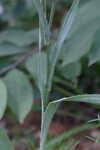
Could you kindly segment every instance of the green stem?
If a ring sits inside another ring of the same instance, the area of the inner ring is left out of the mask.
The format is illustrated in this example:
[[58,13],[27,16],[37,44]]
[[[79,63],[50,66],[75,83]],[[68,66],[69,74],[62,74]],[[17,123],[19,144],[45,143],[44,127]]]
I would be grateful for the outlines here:
[[50,29],[51,28],[54,16],[55,10],[55,2],[53,0],[51,9],[50,13],[49,24]]
[[[42,80],[41,75],[40,69],[41,71],[40,66],[41,68],[41,61],[40,60],[41,60],[39,57],[39,69],[40,78],[40,82],[41,82],[39,86],[40,86],[41,102],[42,111],[41,118],[41,130],[42,130],[44,122],[44,99],[43,92],[41,90],[42,81],[41,78]],[[39,18],[39,56],[40,58],[41,57],[42,43],[42,32],[40,20],[40,16]],[[41,141],[40,143],[40,150],[42,150]],[[40,0],[41,6],[42,4],[42,0]],[[40,141],[42,138],[40,134],[40,136]]]

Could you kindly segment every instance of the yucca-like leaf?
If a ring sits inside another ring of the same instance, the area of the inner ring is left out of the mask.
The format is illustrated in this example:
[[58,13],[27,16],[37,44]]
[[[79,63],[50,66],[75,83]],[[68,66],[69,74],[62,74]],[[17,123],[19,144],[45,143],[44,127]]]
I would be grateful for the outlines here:
[[80,0],[74,0],[74,1],[71,8],[67,14],[65,14],[64,18],[62,22],[62,23],[58,37],[57,43],[58,47],[57,45],[58,49],[62,49],[61,48],[66,38],[68,38],[69,32],[70,31],[72,26],[75,19],[76,14],[78,9],[79,1]]
[[73,101],[74,102],[85,102],[95,104],[100,104],[100,95],[98,94],[92,94],[88,95],[81,95],[69,97],[60,99],[61,100],[54,101],[48,104],[48,106],[44,114],[44,115],[43,119],[44,118],[41,134],[41,139],[40,143],[41,149],[39,150],[44,150],[46,138],[47,136],[48,129],[54,115],[58,108],[61,103],[62,102],[64,101],[69,102]]
[[57,7],[55,7],[57,3],[57,0],[53,1],[52,4],[50,13],[49,24],[49,28],[51,28],[52,24],[55,11],[55,8]]
[[48,89],[52,88],[51,87],[52,80],[55,68],[55,66],[59,58],[61,51],[62,45],[63,47],[64,41],[68,38],[69,34],[69,30],[70,31],[76,15],[78,8],[79,0],[75,0],[73,3],[73,4],[70,10],[66,14],[64,17],[60,30],[59,35],[58,33],[58,37],[56,43],[52,44],[53,45],[49,51],[50,52],[49,55],[49,61],[50,67],[49,65],[50,69],[49,67],[50,73],[48,83]]
[[40,0],[33,0],[33,3],[37,11],[39,17],[39,21],[43,32],[43,38],[48,40],[50,35],[50,31],[49,26],[47,20],[45,16],[45,13],[43,7],[43,3],[40,2]]
[[75,139],[70,139],[69,141],[62,143],[64,144],[60,146],[59,150],[74,150],[77,144],[79,144],[79,141]]
[[81,125],[69,130],[70,131],[67,131],[63,133],[57,137],[55,137],[51,140],[45,145],[45,150],[48,150],[55,147],[56,146],[57,146],[65,140],[70,140],[68,139],[75,135],[86,130],[98,127],[100,126],[99,124],[86,123],[86,124]]

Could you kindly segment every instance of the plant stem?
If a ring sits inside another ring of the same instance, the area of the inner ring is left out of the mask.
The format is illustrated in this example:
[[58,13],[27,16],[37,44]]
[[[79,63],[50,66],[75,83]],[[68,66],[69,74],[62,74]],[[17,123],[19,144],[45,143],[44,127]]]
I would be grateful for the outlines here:
[[[41,60],[40,58],[41,56],[42,44],[42,31],[40,21],[40,16],[39,19],[39,68],[38,66],[40,76],[40,86],[39,84],[40,88],[41,100],[42,113],[41,111],[42,115],[41,113],[41,130],[42,130],[44,118],[44,107],[43,96],[41,91],[41,87],[42,83],[41,82],[42,82],[41,78],[42,80],[41,75],[41,70],[40,72],[41,68],[40,70],[41,65],[40,67],[41,63],[40,59]],[[41,6],[42,4],[42,0],[40,0]],[[40,143],[40,150],[41,150],[41,141]],[[40,140],[42,138],[40,134]]]
[[55,12],[55,8],[57,1],[58,0],[53,1],[52,4],[50,14],[49,23],[49,27],[50,29],[52,25]]
[[46,19],[47,17],[47,6],[46,8],[47,4],[47,0],[44,0],[44,14]]

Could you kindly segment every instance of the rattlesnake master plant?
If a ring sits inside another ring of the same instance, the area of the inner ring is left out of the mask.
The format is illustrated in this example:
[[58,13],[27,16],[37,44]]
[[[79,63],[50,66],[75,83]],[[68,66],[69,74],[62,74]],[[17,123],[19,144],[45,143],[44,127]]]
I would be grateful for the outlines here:
[[[75,17],[78,11],[79,0],[75,0],[71,8],[67,14],[65,14],[56,42],[51,45],[51,47],[49,51],[47,59],[49,66],[48,68],[47,66],[47,75],[45,79],[43,78],[42,78],[44,74],[40,67],[42,63],[41,60],[37,63],[40,63],[38,68],[40,72],[36,74],[39,75],[40,78],[38,79],[39,87],[41,95],[42,107],[42,119],[41,128],[40,145],[40,150],[44,150],[45,148],[45,143],[47,136],[48,129],[52,119],[62,100],[63,101],[77,101],[94,103],[100,103],[99,98],[100,100],[100,95],[85,95],[72,97],[61,99],[57,101],[52,102],[48,104],[47,103],[49,93],[51,89],[53,76],[55,71],[55,67],[57,63],[61,53],[61,50],[63,46],[64,42],[68,37],[73,23],[74,23]],[[42,23],[40,19],[39,42],[39,55],[40,57],[42,53],[41,49],[42,45],[42,29],[44,33],[45,31],[44,37],[46,34],[46,32],[50,31],[50,28],[46,23],[47,23],[46,18],[40,15],[44,14],[43,15],[45,16],[45,13],[43,13],[43,9],[37,9],[43,4],[42,1],[34,2],[38,13],[39,14],[39,18],[41,18],[42,18]],[[49,27],[48,28],[49,30],[45,30],[45,25]],[[46,97],[45,98],[45,93],[48,96]],[[43,17],[45,20],[43,21]],[[47,104],[45,107],[45,103]],[[49,35],[48,32],[47,35]],[[41,10],[41,14],[40,12]],[[95,98],[95,102],[94,101]],[[46,37],[45,38],[46,40]]]
[[[30,74],[34,76],[35,82],[39,89],[41,97],[42,117],[41,125],[40,146],[40,150],[52,149],[55,145],[60,143],[65,139],[67,139],[78,132],[91,128],[98,127],[99,125],[90,124],[86,124],[71,130],[46,144],[48,129],[53,117],[62,101],[68,102],[67,103],[71,101],[76,102],[85,102],[93,104],[100,104],[100,94],[93,94],[79,95],[70,97],[66,97],[55,101],[49,102],[49,96],[51,91],[53,79],[55,73],[55,69],[57,62],[58,64],[59,59],[63,58],[62,68],[67,65],[74,62],[79,61],[80,57],[84,55],[88,52],[91,47],[94,35],[99,26],[99,20],[95,20],[100,16],[100,14],[97,10],[91,17],[91,13],[87,13],[85,18],[84,13],[88,12],[89,6],[93,7],[96,3],[97,7],[100,2],[99,0],[92,1],[85,4],[79,8],[79,0],[74,0],[72,5],[69,11],[67,12],[62,20],[62,23],[57,36],[56,40],[52,42],[51,39],[52,32],[51,28],[53,20],[54,12],[55,8],[55,4],[57,1],[53,2],[51,10],[49,22],[47,19],[47,0],[33,0],[33,3],[36,9],[38,15],[39,21],[39,29],[35,32],[39,32],[38,45],[38,52],[34,55],[25,63],[25,67]],[[32,87],[29,81],[26,76],[23,72],[16,69],[17,70],[10,71],[0,83],[0,92],[1,90],[0,96],[2,96],[2,100],[0,100],[0,117],[2,117],[4,113],[6,107],[7,99],[7,91],[9,98],[9,105],[21,123],[23,122],[26,116],[31,109],[33,96]],[[6,136],[4,131],[0,130],[0,149],[5,150],[13,150],[13,147]],[[21,51],[22,55],[24,50],[23,44],[25,46],[27,45],[25,41],[30,45],[32,41],[25,38],[21,44],[18,40],[11,38],[10,39],[6,36],[6,40],[15,42],[19,43],[19,47],[23,47]],[[71,149],[72,145],[76,146],[78,142],[77,140],[67,141],[66,145],[62,145],[60,149],[62,150],[67,149]],[[10,55],[19,53],[16,47],[13,52],[11,48],[8,50],[12,53]],[[92,62],[93,54],[93,49],[92,52],[89,56],[90,60],[91,65],[95,60]],[[16,32],[11,31],[12,38],[14,35],[19,37]],[[27,34],[31,40],[31,34],[25,33],[24,34],[27,38]],[[92,23],[91,26],[92,27],[88,26],[88,19]],[[10,54],[5,51],[1,53],[1,55]],[[48,49],[46,52],[41,50],[45,47]],[[8,35],[9,32],[6,32],[4,35]],[[99,42],[95,41],[94,45]],[[12,81],[13,76],[14,80]],[[13,87],[16,85],[16,88]],[[96,5],[95,8],[96,11]],[[16,95],[17,92],[17,97]]]

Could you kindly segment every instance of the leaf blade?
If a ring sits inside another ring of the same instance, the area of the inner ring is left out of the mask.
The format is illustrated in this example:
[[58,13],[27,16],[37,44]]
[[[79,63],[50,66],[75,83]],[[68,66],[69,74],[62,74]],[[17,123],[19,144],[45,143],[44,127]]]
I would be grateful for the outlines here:
[[48,83],[48,88],[49,90],[47,91],[50,91],[52,80],[55,69],[56,64],[60,56],[62,46],[63,46],[65,39],[67,39],[69,35],[69,32],[71,28],[73,23],[78,10],[78,8],[79,0],[75,0],[73,3],[73,4],[68,13],[67,12],[64,18],[63,25],[62,23],[61,29],[59,33],[57,41],[51,48],[49,55],[49,59],[50,69],[49,67],[50,73]]
[[69,97],[60,99],[61,100],[54,101],[48,104],[48,106],[44,114],[44,119],[43,123],[44,122],[41,133],[41,138],[42,136],[41,143],[41,150],[45,149],[44,148],[45,143],[46,139],[49,126],[56,111],[61,103],[62,102],[66,101],[67,102],[72,102],[70,101],[77,102],[85,102],[95,104],[100,104],[100,94],[89,94],[85,95],[81,95]]
[[3,81],[0,79],[0,120],[3,116],[7,105],[7,89]]
[[15,113],[17,117],[20,122],[21,123],[22,123],[29,112],[31,110],[33,102],[33,92],[32,87],[28,79],[27,80],[27,76],[22,72],[16,69],[14,70],[9,72],[4,79],[4,81],[7,87],[8,91],[8,103],[13,112]]

